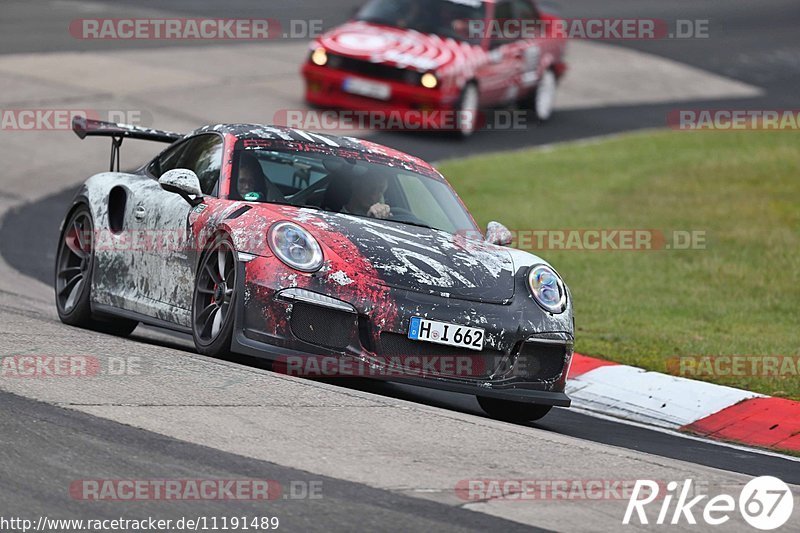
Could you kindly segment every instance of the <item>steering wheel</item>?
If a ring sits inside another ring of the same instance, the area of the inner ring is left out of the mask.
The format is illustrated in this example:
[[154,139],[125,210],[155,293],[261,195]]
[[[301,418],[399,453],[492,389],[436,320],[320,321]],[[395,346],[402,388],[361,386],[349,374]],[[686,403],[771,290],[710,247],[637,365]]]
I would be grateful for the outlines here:
[[391,221],[402,222],[409,222],[417,224],[425,225],[426,223],[422,220],[415,216],[410,210],[403,208],[395,207],[391,207],[391,216],[387,219]]

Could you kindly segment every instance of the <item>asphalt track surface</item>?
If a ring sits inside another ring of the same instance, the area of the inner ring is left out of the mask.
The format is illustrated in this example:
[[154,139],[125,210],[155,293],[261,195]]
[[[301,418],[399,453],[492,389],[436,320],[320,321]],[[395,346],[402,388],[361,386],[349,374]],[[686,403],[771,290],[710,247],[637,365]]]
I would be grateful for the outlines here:
[[[153,477],[212,478],[261,477],[271,479],[308,479],[310,475],[273,464],[213,450],[6,393],[0,393],[0,440],[7,455],[0,466],[0,498],[8,512],[70,516],[87,512],[85,505],[58,494],[68,482],[94,471],[97,477]],[[585,0],[565,3],[563,13],[572,16],[635,16],[672,19],[708,18],[720,32],[708,40],[621,43],[626,46],[674,59],[765,88],[764,97],[732,101],[693,102],[693,107],[797,108],[800,83],[800,44],[795,34],[800,20],[800,4],[794,1],[669,3],[653,1],[600,3]],[[334,479],[325,479],[326,499],[318,501],[278,502],[269,509],[299,530],[397,529],[402,530],[513,530],[518,524],[471,512]],[[797,462],[595,418],[559,408],[534,427],[565,435],[750,475],[775,475],[791,483],[800,483],[800,467]],[[378,134],[376,140],[431,159],[570,140],[663,125],[666,112],[675,106],[663,104],[560,112],[550,124],[521,132],[484,132],[464,144],[440,135]],[[147,11],[163,9],[163,2],[59,2],[4,2],[0,24],[0,53],[41,52],[70,49],[84,50],[120,46],[131,47],[131,43],[85,43],[63,36],[64,21],[92,14],[77,14],[76,6],[98,6],[106,17],[115,10],[127,15],[131,6]],[[37,280],[50,284],[58,224],[72,192],[65,190],[8,212],[0,228],[0,253],[11,266]],[[348,385],[358,390],[482,416],[474,398],[394,385],[359,382]],[[271,3],[267,16],[282,18],[321,18],[329,25],[339,23],[357,2],[332,2],[289,1]],[[179,1],[170,3],[169,11],[177,15],[243,17],[254,16],[252,2]],[[172,503],[168,508],[150,504],[126,508],[125,515],[156,514],[161,518],[196,513],[196,508]],[[165,342],[137,335],[152,345],[188,349],[185,337]],[[241,501],[236,508],[227,503],[217,514],[252,514],[254,509]],[[92,517],[117,517],[119,508],[92,504]],[[133,46],[160,47],[164,43],[137,43]],[[258,362],[241,359],[237,363],[258,366]],[[211,507],[202,514],[215,515]]]
[[[0,391],[0,440],[5,448],[0,493],[4,514],[21,516],[74,517],[90,516],[94,519],[115,519],[120,517],[119,503],[75,500],[63,489],[92,471],[97,479],[105,473],[116,479],[253,479],[276,481],[282,488],[280,498],[266,502],[224,501],[204,503],[200,512],[192,501],[163,501],[126,503],[124,517],[138,520],[151,516],[162,520],[216,516],[279,517],[282,530],[328,532],[334,523],[337,531],[373,530],[388,531],[532,531],[529,527],[483,514],[369,488],[363,485],[324,477],[191,444],[42,403]],[[322,487],[325,496],[321,498],[301,498],[304,492],[302,487]]]

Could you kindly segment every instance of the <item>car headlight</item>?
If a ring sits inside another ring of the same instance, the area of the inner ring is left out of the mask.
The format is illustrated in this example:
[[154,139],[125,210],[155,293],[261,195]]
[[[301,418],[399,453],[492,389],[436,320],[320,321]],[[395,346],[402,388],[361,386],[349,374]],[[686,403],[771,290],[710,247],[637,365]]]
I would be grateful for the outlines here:
[[536,265],[530,271],[528,275],[528,283],[532,294],[537,302],[542,308],[551,313],[556,314],[562,313],[565,309],[567,295],[563,281],[553,269],[545,265]]
[[319,47],[314,50],[311,55],[311,60],[315,65],[320,66],[325,66],[328,62],[328,57],[327,52],[325,48]]
[[298,225],[291,222],[286,221],[277,223],[270,228],[268,238],[269,246],[279,259],[291,268],[305,272],[315,272],[322,267],[324,259],[321,247],[314,237],[307,231]]
[[439,83],[439,81],[436,75],[430,72],[429,72],[422,75],[420,79],[422,86],[429,89],[433,89],[437,87]]

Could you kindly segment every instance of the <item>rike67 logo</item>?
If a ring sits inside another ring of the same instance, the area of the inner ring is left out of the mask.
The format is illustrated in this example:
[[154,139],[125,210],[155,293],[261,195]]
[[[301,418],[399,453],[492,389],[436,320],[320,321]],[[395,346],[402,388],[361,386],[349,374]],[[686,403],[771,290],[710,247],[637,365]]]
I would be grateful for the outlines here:
[[794,498],[787,484],[777,478],[769,476],[763,476],[751,480],[743,488],[737,499],[729,494],[722,494],[711,497],[703,494],[695,496],[691,479],[685,480],[682,485],[675,481],[665,484],[649,480],[637,480],[623,519],[623,524],[639,523],[645,525],[651,523],[653,516],[648,517],[646,507],[654,503],[650,510],[658,510],[658,515],[652,523],[658,525],[698,524],[698,518],[708,525],[717,526],[725,524],[734,516],[738,506],[738,512],[749,525],[757,529],[765,531],[774,530],[787,524],[793,514]]

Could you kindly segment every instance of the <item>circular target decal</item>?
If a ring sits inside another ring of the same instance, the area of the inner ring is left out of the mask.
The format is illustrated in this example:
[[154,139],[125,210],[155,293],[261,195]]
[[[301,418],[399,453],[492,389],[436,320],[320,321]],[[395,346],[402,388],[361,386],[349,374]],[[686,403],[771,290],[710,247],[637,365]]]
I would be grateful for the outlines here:
[[428,35],[410,30],[393,30],[385,28],[378,28],[365,24],[354,23],[344,26],[321,39],[321,44],[333,53],[360,57],[375,63],[385,62],[394,64],[400,68],[411,67],[421,71],[439,68],[456,60],[457,45],[449,39],[445,40],[435,35]]
[[343,47],[353,50],[362,50],[367,51],[382,50],[390,47],[391,41],[386,36],[378,35],[373,35],[361,33],[343,33],[336,37],[336,42]]

